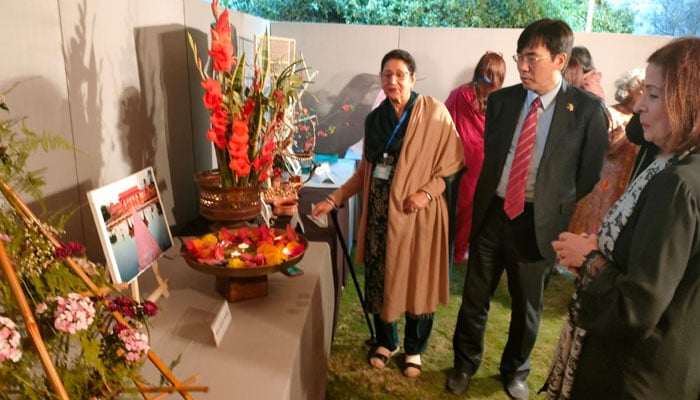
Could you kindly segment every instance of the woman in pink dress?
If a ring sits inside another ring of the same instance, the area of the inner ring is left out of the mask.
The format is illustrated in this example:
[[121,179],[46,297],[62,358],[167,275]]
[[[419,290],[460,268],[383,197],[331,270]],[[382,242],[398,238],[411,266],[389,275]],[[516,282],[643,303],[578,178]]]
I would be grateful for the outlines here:
[[454,262],[458,263],[466,261],[472,218],[473,197],[484,156],[484,148],[483,139],[487,96],[502,86],[505,74],[505,62],[501,54],[493,52],[486,52],[479,61],[475,69],[472,81],[457,88],[452,91],[445,103],[451,115],[461,139],[464,150],[466,171],[461,179],[458,197],[456,217],[456,226],[454,242]]

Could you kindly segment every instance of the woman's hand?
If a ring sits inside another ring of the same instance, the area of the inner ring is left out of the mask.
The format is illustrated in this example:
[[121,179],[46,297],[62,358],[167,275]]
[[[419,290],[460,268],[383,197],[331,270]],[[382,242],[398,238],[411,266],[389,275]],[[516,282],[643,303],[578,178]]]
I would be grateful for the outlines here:
[[586,256],[592,251],[597,249],[597,235],[577,234],[569,232],[564,232],[559,235],[558,240],[553,241],[552,245],[559,259],[560,264],[568,268],[579,268],[584,262]]
[[330,201],[324,199],[324,200],[320,202],[315,204],[313,208],[311,213],[313,217],[317,218],[326,214],[335,208],[333,204],[330,203]]
[[421,209],[427,207],[430,201],[431,201],[428,196],[426,192],[421,190],[409,196],[404,200],[403,207],[403,211],[407,214],[409,214],[417,212]]

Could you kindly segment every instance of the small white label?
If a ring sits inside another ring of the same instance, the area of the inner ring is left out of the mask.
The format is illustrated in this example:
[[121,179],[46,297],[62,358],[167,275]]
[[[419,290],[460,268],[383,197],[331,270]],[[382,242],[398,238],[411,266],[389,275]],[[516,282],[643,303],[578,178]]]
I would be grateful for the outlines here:
[[270,227],[270,220],[273,214],[271,206],[265,202],[262,193],[260,195],[261,212],[260,215],[261,215],[265,223],[268,228]]
[[[317,225],[322,228],[326,228],[328,227],[328,223],[327,214],[324,214],[319,217],[315,217],[311,214],[307,214],[307,217],[313,222]],[[311,207],[312,211],[315,206],[315,204],[311,202]]]
[[296,229],[297,225],[299,226],[303,234],[305,231],[304,226],[302,221],[297,207],[295,210],[293,215],[290,221],[290,225],[292,229]]
[[210,327],[217,347],[219,347],[222,339],[230,324],[231,320],[231,315],[228,302],[224,300],[215,317],[215,318]]

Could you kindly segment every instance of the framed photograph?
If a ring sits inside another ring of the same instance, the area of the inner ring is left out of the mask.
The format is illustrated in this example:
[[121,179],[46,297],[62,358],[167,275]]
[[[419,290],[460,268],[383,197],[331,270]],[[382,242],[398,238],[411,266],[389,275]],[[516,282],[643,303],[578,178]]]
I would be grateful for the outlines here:
[[121,180],[91,191],[87,195],[110,272],[114,283],[129,283],[149,267],[168,249],[173,246],[171,233],[164,212],[152,167],[148,167]]

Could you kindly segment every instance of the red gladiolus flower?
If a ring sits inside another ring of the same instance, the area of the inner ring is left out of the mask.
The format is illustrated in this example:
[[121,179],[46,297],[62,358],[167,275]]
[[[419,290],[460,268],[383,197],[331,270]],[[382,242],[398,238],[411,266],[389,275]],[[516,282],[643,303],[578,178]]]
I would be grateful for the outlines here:
[[227,9],[219,17],[215,26],[211,31],[212,40],[211,47],[208,53],[214,63],[213,66],[214,70],[222,72],[225,71],[230,71],[235,64],[235,60],[233,56],[233,51],[234,49],[231,37],[232,30],[229,21],[229,14]]
[[216,109],[220,107],[223,101],[223,96],[221,86],[217,80],[210,78],[206,78],[201,84],[205,91],[205,95],[203,97],[203,101],[206,108],[211,111]]
[[247,119],[242,119],[240,115],[236,115],[233,119],[232,134],[228,141],[228,148],[231,159],[229,165],[236,175],[240,177],[247,176],[250,172],[251,168],[247,150],[248,150],[249,131]]
[[226,148],[226,140],[225,133],[221,131],[214,128],[212,128],[207,131],[207,139],[213,142],[216,147],[222,150]]
[[247,118],[243,118],[240,116],[235,116],[233,119],[233,123],[232,127],[233,133],[236,136],[245,137],[248,141],[249,131],[248,122]]
[[250,163],[248,160],[241,158],[233,158],[233,156],[228,166],[235,172],[236,176],[242,177],[250,175],[251,167]]
[[244,106],[242,112],[242,117],[247,120],[248,118],[252,113],[255,107],[255,101],[251,98],[247,98],[244,104]]
[[213,127],[225,134],[229,124],[229,115],[226,109],[221,107],[216,108],[211,114],[210,118],[210,122]]

